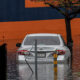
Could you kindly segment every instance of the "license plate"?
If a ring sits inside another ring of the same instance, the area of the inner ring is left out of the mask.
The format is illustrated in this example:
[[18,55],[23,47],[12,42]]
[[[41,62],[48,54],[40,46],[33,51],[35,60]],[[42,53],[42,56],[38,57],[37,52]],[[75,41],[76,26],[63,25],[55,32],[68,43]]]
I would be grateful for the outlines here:
[[46,57],[46,53],[38,53],[37,56],[38,58],[42,58]]

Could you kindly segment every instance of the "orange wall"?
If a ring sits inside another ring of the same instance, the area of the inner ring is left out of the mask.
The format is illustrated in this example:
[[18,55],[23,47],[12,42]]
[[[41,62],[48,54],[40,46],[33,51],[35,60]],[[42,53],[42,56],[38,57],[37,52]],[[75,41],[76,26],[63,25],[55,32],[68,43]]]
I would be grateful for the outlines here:
[[[14,22],[0,22],[0,38],[2,38],[3,33],[6,39],[7,37],[8,39],[11,38],[22,38],[28,33],[59,33],[63,35],[67,34],[65,32],[65,23],[64,19],[57,19],[55,20],[46,20],[32,21],[23,21],[19,22],[21,21],[17,22],[18,21]],[[72,26],[70,27],[72,27],[72,31],[73,35],[76,35],[80,34],[80,19],[78,18],[71,21],[72,25],[71,23]]]
[[[17,22],[0,22],[0,39],[4,40],[3,39],[3,35],[4,37],[4,39],[23,39],[26,34],[33,33],[57,33],[62,34],[62,35],[66,40],[65,36],[66,37],[65,27],[65,23],[64,19],[57,19],[53,20],[46,20],[32,21],[23,21],[19,22],[21,21]],[[77,35],[80,35],[80,19],[78,18],[77,18],[71,21],[72,28],[71,26],[72,30],[73,37]],[[9,41],[8,44],[12,44],[12,42],[10,43]],[[12,45],[9,47],[14,47]]]
[[47,7],[49,5],[45,5],[45,4],[42,0],[42,3],[40,0],[40,2],[36,0],[30,1],[32,0],[25,0],[25,8],[29,8],[38,7]]

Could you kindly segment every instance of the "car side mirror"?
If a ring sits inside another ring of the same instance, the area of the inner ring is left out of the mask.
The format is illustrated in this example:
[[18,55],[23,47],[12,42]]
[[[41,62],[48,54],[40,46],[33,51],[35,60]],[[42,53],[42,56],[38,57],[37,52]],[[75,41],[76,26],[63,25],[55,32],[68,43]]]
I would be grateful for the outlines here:
[[16,47],[20,47],[21,45],[21,43],[17,43],[16,46]]

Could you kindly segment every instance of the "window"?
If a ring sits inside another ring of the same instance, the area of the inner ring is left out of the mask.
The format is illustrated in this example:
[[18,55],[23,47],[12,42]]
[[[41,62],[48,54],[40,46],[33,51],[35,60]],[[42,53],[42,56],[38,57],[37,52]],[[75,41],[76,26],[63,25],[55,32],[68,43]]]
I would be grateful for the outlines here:
[[60,42],[59,37],[55,36],[30,36],[32,37],[27,37],[24,42],[24,45],[33,45],[35,40],[37,40],[37,44],[40,45],[60,45]]

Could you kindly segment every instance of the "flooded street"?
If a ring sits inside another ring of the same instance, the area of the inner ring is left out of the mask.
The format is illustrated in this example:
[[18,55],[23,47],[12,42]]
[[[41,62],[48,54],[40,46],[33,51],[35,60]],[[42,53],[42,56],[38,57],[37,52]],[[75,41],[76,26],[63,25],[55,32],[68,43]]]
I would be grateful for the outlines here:
[[[38,80],[54,80],[54,76],[55,78],[54,73],[53,64],[38,64]],[[58,66],[57,79],[55,80],[72,80],[72,76],[70,75],[71,71],[69,70],[67,65],[62,64],[58,64]],[[22,80],[35,80],[35,74],[34,72],[33,75],[29,68],[26,64],[21,64],[23,65],[19,65],[19,76],[21,76]],[[34,64],[30,64],[30,65],[32,68],[35,73],[35,64],[34,66]]]
[[[75,76],[74,74],[73,76],[73,74],[69,68],[67,64],[58,64],[57,67],[57,76],[55,79],[54,72],[54,65],[53,64],[49,64],[45,63],[47,64],[38,64],[38,80],[80,80],[80,78]],[[30,64],[31,68],[32,68],[34,73],[32,74],[31,70],[30,69],[27,64],[23,63],[25,64],[17,64],[15,55],[13,54],[14,55],[10,55],[8,56],[7,71],[7,80],[35,80],[35,65],[34,64]]]

